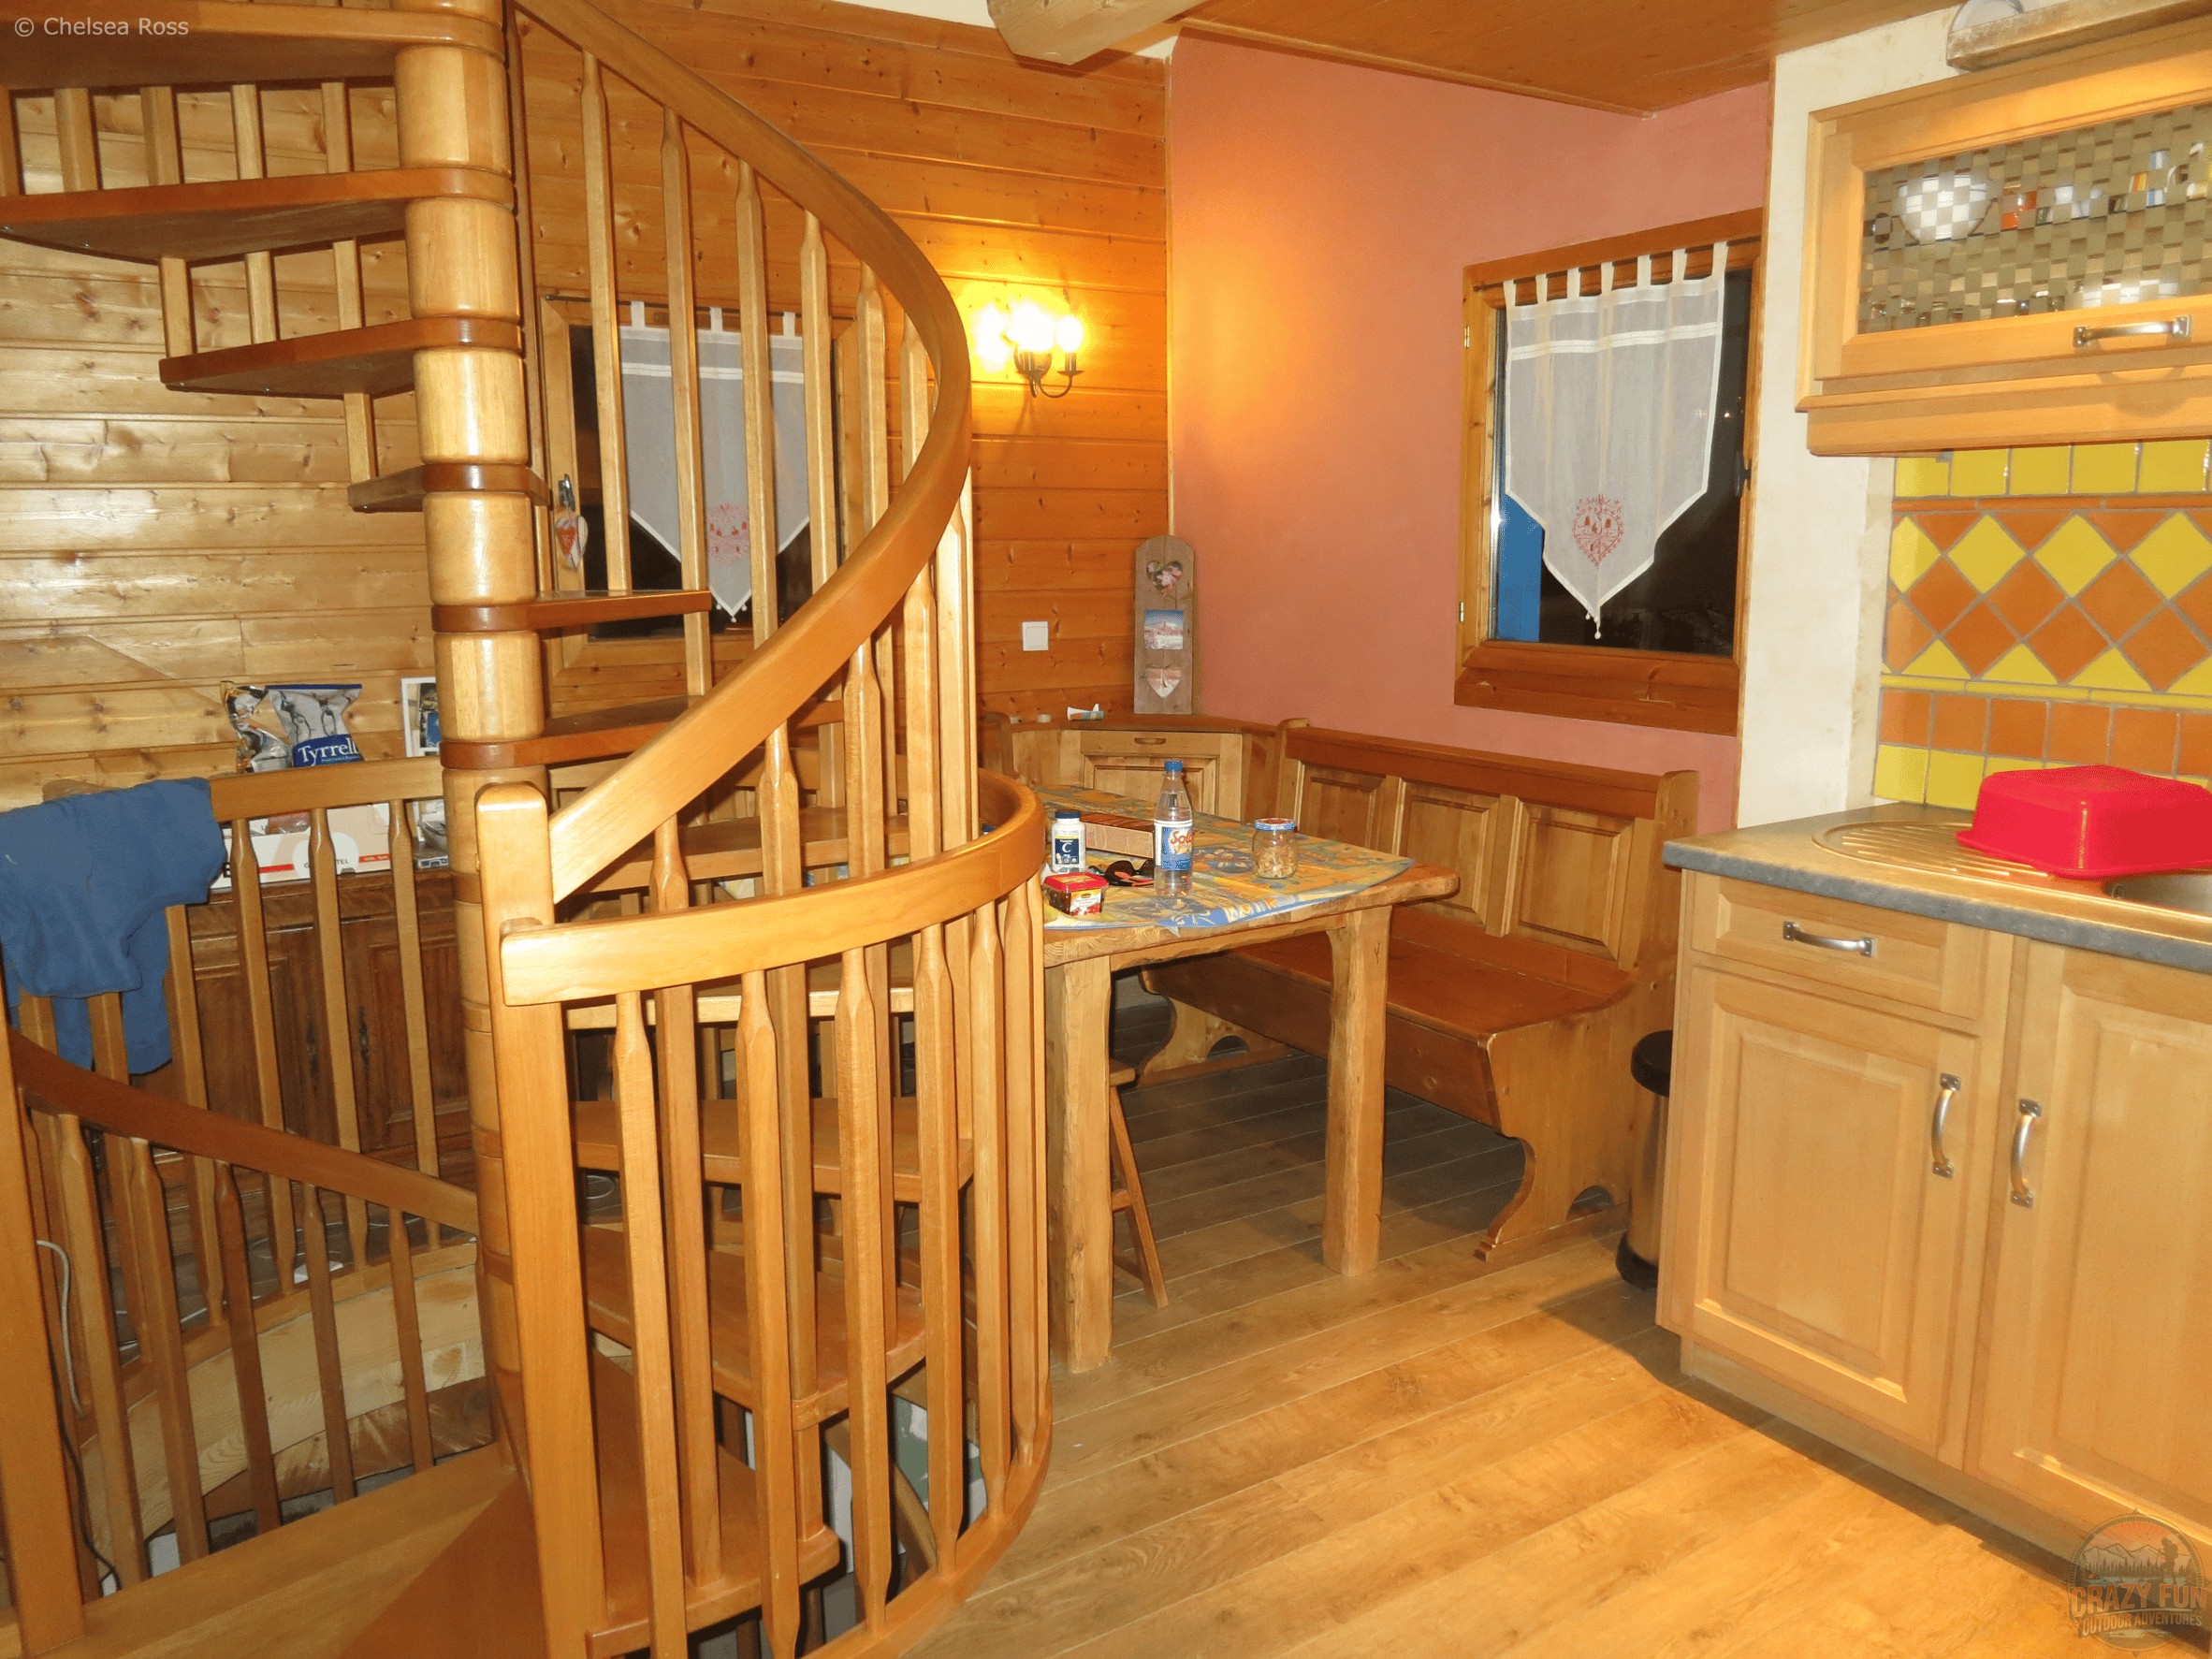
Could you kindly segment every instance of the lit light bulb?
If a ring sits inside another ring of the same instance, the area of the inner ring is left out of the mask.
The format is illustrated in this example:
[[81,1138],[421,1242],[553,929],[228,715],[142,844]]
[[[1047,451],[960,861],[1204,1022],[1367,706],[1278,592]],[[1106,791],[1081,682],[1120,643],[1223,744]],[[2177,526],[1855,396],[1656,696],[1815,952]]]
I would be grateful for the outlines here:
[[1054,335],[1052,319],[1042,307],[1032,300],[1022,300],[1013,307],[1008,330],[1016,349],[1026,352],[1042,354],[1052,351]]
[[986,372],[998,373],[1006,370],[1011,358],[1011,349],[1002,331],[980,337],[977,342],[976,353],[979,362]]
[[1070,358],[1075,357],[1080,351],[1084,340],[1084,329],[1080,318],[1071,313],[1060,316],[1055,325],[1054,337],[1058,350]]
[[1003,308],[994,302],[985,304],[974,313],[971,321],[972,332],[979,353],[986,351],[1004,336],[1008,324],[1007,313]]

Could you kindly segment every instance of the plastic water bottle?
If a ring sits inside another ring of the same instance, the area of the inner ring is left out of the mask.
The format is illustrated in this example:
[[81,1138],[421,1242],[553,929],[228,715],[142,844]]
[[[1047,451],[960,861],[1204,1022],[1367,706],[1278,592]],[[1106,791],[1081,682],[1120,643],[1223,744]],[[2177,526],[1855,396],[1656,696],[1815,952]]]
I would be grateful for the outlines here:
[[1183,763],[1177,759],[1165,762],[1163,784],[1154,813],[1155,894],[1175,897],[1189,893],[1192,868],[1193,808],[1185,782]]

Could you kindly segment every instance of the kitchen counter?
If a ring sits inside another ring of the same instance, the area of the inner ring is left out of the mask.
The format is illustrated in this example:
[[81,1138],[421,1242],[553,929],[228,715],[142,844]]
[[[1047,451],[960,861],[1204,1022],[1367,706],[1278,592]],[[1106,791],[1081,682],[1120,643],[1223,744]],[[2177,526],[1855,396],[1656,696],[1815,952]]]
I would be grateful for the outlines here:
[[2161,965],[2212,973],[2212,917],[2110,897],[2099,882],[2068,880],[1957,847],[1954,834],[1969,821],[1967,814],[1917,806],[1892,805],[1674,840],[1665,846],[1665,861],[1676,867],[1863,904]]

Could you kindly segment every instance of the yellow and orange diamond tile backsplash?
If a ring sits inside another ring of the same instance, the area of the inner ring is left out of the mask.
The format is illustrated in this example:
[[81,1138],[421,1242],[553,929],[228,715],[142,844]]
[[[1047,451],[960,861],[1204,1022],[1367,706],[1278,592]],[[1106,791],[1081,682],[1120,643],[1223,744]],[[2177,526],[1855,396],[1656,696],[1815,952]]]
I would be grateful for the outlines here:
[[1971,808],[1984,776],[2020,767],[2106,763],[2163,774],[2212,780],[2212,442],[2184,441],[1972,452],[1900,458],[1898,467],[1875,793],[1885,798]]

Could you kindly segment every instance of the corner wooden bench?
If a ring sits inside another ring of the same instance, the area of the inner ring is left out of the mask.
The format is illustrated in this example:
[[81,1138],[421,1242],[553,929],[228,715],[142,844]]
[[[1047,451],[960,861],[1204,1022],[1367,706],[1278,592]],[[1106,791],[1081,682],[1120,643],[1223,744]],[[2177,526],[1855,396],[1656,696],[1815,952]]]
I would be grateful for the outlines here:
[[[1696,774],[1644,775],[1286,725],[1277,809],[1308,834],[1387,851],[1458,871],[1461,886],[1452,897],[1406,908],[1395,917],[1390,951],[1385,1077],[1388,1084],[1477,1119],[1522,1142],[1527,1155],[1521,1184],[1479,1245],[1484,1257],[1521,1253],[1600,1225],[1626,1201],[1645,1109],[1628,1060],[1638,1037],[1671,1024],[1680,878],[1661,864],[1662,844],[1693,827]],[[1308,1052],[1328,1029],[1331,967],[1327,939],[1315,935],[1150,968],[1143,982],[1176,1002],[1177,1033],[1164,1052],[1191,1059],[1228,1027]]]

